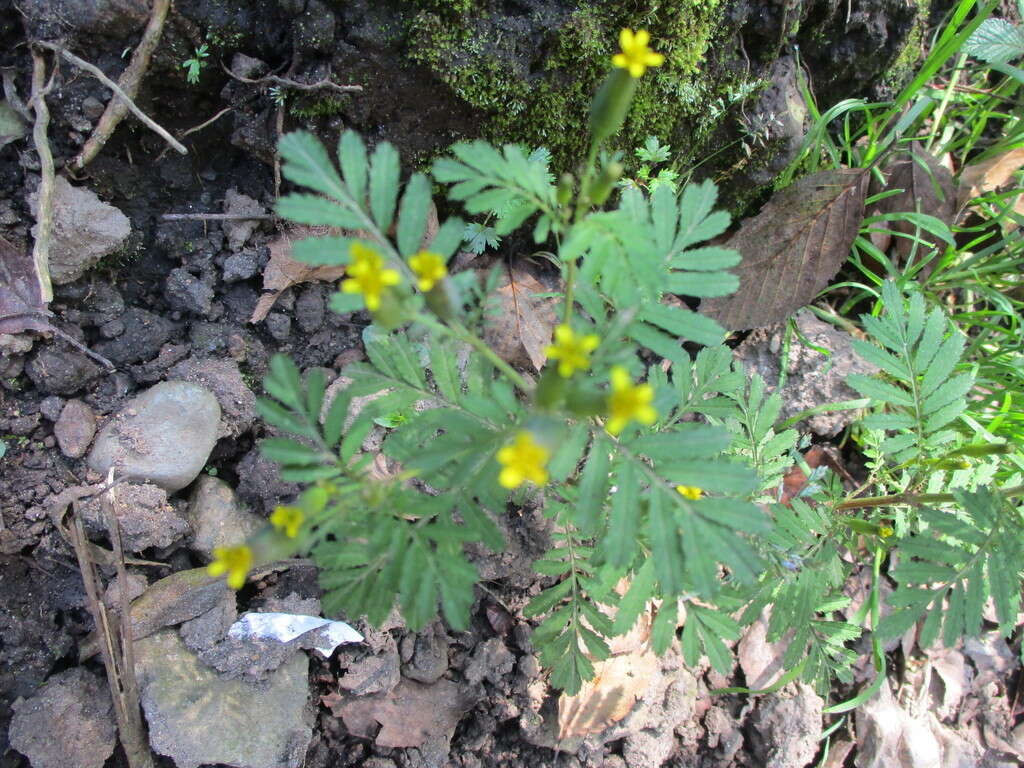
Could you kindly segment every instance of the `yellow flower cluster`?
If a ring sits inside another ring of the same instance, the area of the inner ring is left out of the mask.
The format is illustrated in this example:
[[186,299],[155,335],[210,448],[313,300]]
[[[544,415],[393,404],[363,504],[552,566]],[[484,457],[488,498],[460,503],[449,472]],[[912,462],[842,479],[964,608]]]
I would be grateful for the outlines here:
[[209,564],[207,571],[210,576],[216,577],[226,574],[228,586],[236,591],[244,586],[248,572],[252,569],[253,561],[253,553],[250,547],[243,545],[230,547],[214,548],[214,560]]
[[577,335],[567,323],[557,326],[554,332],[555,343],[545,348],[545,353],[548,358],[558,361],[558,374],[564,378],[569,378],[578,370],[587,370],[590,366],[590,353],[598,347],[600,340],[598,336],[593,334]]
[[648,384],[634,384],[627,370],[620,366],[615,366],[610,371],[611,390],[608,397],[608,418],[605,429],[613,436],[620,434],[630,421],[637,421],[645,425],[652,425],[657,419],[658,413],[651,404],[654,397],[654,389]]
[[527,480],[539,486],[547,483],[549,476],[545,466],[550,457],[550,452],[543,446],[537,443],[529,431],[520,431],[516,436],[514,442],[501,448],[495,456],[502,467],[499,477],[499,484],[508,489],[514,489]]
[[384,261],[382,256],[374,250],[359,241],[354,241],[349,248],[352,260],[347,269],[348,278],[342,282],[341,288],[344,293],[362,293],[366,308],[372,312],[379,309],[382,295],[387,287],[398,285],[402,279],[398,271],[384,268]]
[[622,29],[620,36],[620,45],[622,52],[613,56],[612,62],[615,67],[626,69],[632,78],[640,78],[645,72],[648,67],[657,67],[663,65],[665,57],[661,54],[653,51],[649,48],[650,36],[649,32],[645,30],[638,30],[634,33],[631,29]]
[[444,259],[439,254],[429,251],[421,251],[409,259],[409,266],[418,278],[418,287],[420,291],[427,292],[433,289],[436,284],[448,275]]
[[702,489],[694,486],[679,485],[675,487],[679,494],[685,498],[692,500],[696,500],[700,499],[703,493]]
[[299,507],[282,505],[275,508],[269,519],[273,527],[278,531],[282,533],[288,538],[293,539],[297,537],[305,516],[303,512]]

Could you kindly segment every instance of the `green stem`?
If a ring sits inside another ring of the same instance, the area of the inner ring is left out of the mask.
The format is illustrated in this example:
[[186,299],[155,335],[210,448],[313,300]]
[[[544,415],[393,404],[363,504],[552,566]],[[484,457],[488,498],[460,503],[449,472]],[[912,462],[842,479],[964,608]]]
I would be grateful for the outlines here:
[[[577,198],[573,219],[573,224],[578,223],[585,211],[587,202],[586,193],[593,176],[594,165],[598,149],[598,143],[594,142],[590,148],[586,162]],[[566,272],[566,282],[564,294],[563,323],[569,325],[573,313],[574,303],[575,283],[577,274],[576,258],[568,262]]]
[[534,386],[520,375],[515,369],[499,356],[481,339],[460,323],[452,322],[448,325],[442,323],[427,315],[417,314],[414,320],[436,331],[468,344],[481,354],[520,390],[528,394],[532,393]]
[[[916,494],[905,493],[894,495],[867,497],[842,502],[835,507],[834,511],[843,511],[864,508],[872,508],[905,505],[913,506],[928,503],[949,503],[955,501],[955,497],[951,494],[946,493],[926,494]],[[1018,485],[996,491],[1005,498],[1024,494],[1024,485]]]

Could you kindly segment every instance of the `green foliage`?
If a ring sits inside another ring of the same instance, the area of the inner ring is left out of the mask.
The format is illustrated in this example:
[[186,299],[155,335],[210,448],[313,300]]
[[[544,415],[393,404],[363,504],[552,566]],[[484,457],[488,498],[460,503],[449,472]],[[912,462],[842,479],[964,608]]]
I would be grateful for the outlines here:
[[[415,172],[403,184],[397,152],[385,141],[371,151],[349,130],[339,138],[337,169],[325,147],[307,133],[287,134],[279,145],[286,179],[309,190],[281,197],[277,213],[299,223],[340,227],[352,236],[312,238],[294,243],[293,257],[314,265],[351,265],[331,308],[339,312],[368,311],[373,321],[362,334],[367,358],[342,370],[349,383],[325,403],[325,380],[316,370],[303,379],[293,362],[275,356],[258,411],[281,434],[263,441],[260,450],[280,465],[282,479],[308,485],[297,502],[306,519],[295,548],[310,552],[320,568],[326,608],[381,624],[396,606],[414,630],[440,613],[456,629],[468,627],[478,573],[464,551],[469,542],[500,551],[507,510],[531,498],[553,522],[550,548],[535,564],[542,586],[523,613],[536,623],[533,641],[554,685],[574,694],[610,653],[609,640],[629,632],[641,615],[653,616],[650,642],[659,654],[676,642],[690,665],[704,655],[723,674],[733,667],[728,647],[750,623],[766,617],[768,640],[787,643],[782,666],[825,692],[834,678],[850,682],[855,642],[867,629],[880,682],[885,674],[880,638],[895,636],[925,615],[925,630],[950,642],[979,628],[982,606],[991,595],[1005,631],[1016,614],[1024,547],[1013,532],[1023,521],[1011,500],[1021,488],[992,486],[1005,448],[983,442],[968,409],[977,378],[965,358],[968,340],[920,290],[882,280],[874,312],[861,318],[868,340],[855,342],[858,352],[881,369],[877,376],[851,376],[848,382],[872,403],[872,412],[852,433],[870,460],[868,485],[885,496],[850,495],[823,469],[795,499],[782,499],[780,482],[798,447],[798,433],[779,424],[782,401],[759,376],[746,377],[722,342],[726,332],[673,296],[716,297],[735,291],[738,253],[707,242],[726,231],[730,216],[718,210],[714,183],[625,188],[607,204],[593,191],[619,160],[593,145],[579,179],[553,181],[547,153],[477,141],[457,144],[432,167],[433,180],[448,187],[448,196],[500,237],[526,227],[560,274],[560,326],[536,379],[522,375],[480,337],[498,273],[424,276],[422,248],[447,263],[468,232],[464,222],[449,218],[425,244],[431,181]],[[856,613],[842,590],[855,570],[871,569],[870,597]],[[899,586],[890,598],[894,611],[879,624],[882,568]],[[374,429],[384,431],[380,460],[362,449]],[[668,152],[654,141],[642,150],[649,161]],[[704,346],[692,356],[683,342]]]
[[195,48],[192,56],[181,63],[181,68],[186,70],[186,79],[189,84],[198,84],[203,69],[205,65],[205,60],[209,55],[208,45],[204,43]]

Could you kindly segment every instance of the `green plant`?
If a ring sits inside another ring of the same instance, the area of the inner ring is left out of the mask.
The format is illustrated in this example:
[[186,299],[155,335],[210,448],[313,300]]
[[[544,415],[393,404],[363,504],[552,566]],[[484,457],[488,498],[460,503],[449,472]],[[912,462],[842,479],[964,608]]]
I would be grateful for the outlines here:
[[[624,120],[636,82],[621,67],[610,73],[593,101],[590,150],[578,173],[555,180],[519,146],[464,142],[434,164],[433,176],[470,215],[490,215],[499,236],[529,225],[535,243],[548,246],[562,281],[560,319],[536,381],[502,359],[479,335],[486,293],[472,272],[449,277],[446,265],[466,232],[463,221],[448,218],[424,244],[431,185],[426,176],[414,172],[401,191],[398,153],[384,142],[371,153],[351,130],[339,138],[339,174],[325,148],[308,133],[289,133],[279,144],[285,178],[314,192],[288,194],[278,202],[279,215],[302,224],[338,226],[359,236],[299,239],[293,257],[312,265],[347,264],[347,278],[330,302],[336,312],[368,311],[374,321],[362,335],[368,360],[344,368],[351,383],[326,404],[324,375],[316,368],[305,378],[285,356],[273,357],[258,412],[283,435],[261,441],[261,452],[281,465],[282,480],[306,484],[295,505],[274,510],[274,534],[257,536],[249,546],[219,553],[213,568],[238,584],[253,561],[290,551],[309,551],[319,567],[326,609],[383,623],[397,604],[409,628],[420,629],[440,611],[456,630],[468,626],[478,572],[463,550],[468,541],[503,548],[501,519],[507,506],[533,498],[553,521],[552,547],[534,564],[545,586],[523,612],[536,622],[534,644],[554,686],[574,694],[610,653],[608,639],[628,632],[643,612],[653,613],[651,646],[661,653],[678,637],[687,664],[705,654],[722,674],[733,666],[727,643],[770,607],[769,640],[788,640],[783,681],[800,677],[827,691],[832,678],[851,682],[852,642],[869,629],[877,680],[835,712],[866,699],[885,678],[880,636],[903,625],[881,624],[881,584],[886,574],[900,582],[900,622],[948,596],[969,606],[946,620],[946,641],[977,629],[975,610],[989,593],[1013,616],[1022,547],[1002,544],[1009,527],[1021,524],[1020,483],[997,490],[990,481],[1006,447],[980,444],[964,417],[975,377],[962,371],[963,338],[940,310],[927,311],[922,293],[884,282],[876,312],[862,320],[873,342],[859,345],[883,375],[850,379],[875,406],[857,435],[871,462],[870,497],[845,492],[835,478],[818,472],[815,486],[788,505],[778,502],[779,480],[799,442],[796,432],[778,423],[782,399],[736,368],[719,325],[665,295],[720,296],[735,290],[738,253],[706,242],[727,230],[729,215],[715,209],[714,183],[612,191],[623,169],[613,154],[598,161],[600,145]],[[381,450],[399,469],[371,479],[372,456],[361,452],[365,437],[381,423],[389,428]],[[859,566],[872,572],[871,598],[856,612],[841,589]],[[923,570],[907,566],[928,556],[945,565],[943,587],[922,583]],[[649,60],[645,39],[623,38],[628,63]],[[1004,583],[992,581],[992,568],[1004,568]],[[691,357],[682,342],[705,346]]]
[[208,43],[204,43],[195,48],[192,56],[181,63],[181,68],[186,70],[186,79],[189,84],[198,84],[203,69],[205,65],[205,59],[209,56]]
[[641,164],[636,170],[634,177],[622,179],[618,184],[623,187],[632,187],[646,189],[653,193],[660,185],[668,185],[674,192],[680,174],[671,168],[666,167],[660,168],[655,176],[654,170],[655,166],[665,163],[670,159],[671,146],[662,143],[656,136],[648,136],[644,146],[636,149],[635,153]]

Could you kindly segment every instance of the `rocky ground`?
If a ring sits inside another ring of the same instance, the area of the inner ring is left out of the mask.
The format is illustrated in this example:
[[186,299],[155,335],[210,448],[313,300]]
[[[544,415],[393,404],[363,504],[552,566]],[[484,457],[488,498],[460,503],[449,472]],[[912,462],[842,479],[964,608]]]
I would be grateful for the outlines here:
[[[414,635],[396,618],[378,630],[347,617],[365,638],[323,654],[309,633],[283,643],[229,632],[244,612],[320,615],[315,568],[304,562],[268,570],[237,594],[203,576],[213,548],[240,541],[297,492],[258,451],[258,441],[270,433],[254,413],[269,355],[284,351],[304,369],[322,368],[332,380],[344,364],[360,358],[365,315],[337,316],[326,309],[331,275],[289,273],[273,255],[287,248],[287,237],[268,216],[275,197],[272,108],[254,109],[255,89],[224,76],[215,87],[151,89],[142,103],[179,136],[230,106],[238,113],[189,136],[184,157],[129,119],[85,173],[56,177],[51,270],[55,285],[49,321],[60,333],[0,335],[0,438],[6,448],[0,470],[0,765],[67,768],[125,765],[82,576],[60,512],[72,489],[100,483],[114,463],[125,476],[113,505],[123,536],[140,698],[158,766],[230,765],[240,768],[574,766],[614,768],[800,766],[1012,766],[1024,759],[1019,650],[990,634],[955,649],[916,649],[913,633],[891,648],[891,686],[856,714],[822,717],[826,701],[802,685],[761,697],[713,696],[709,690],[730,685],[764,686],[775,679],[780,650],[766,643],[761,622],[738,641],[734,674],[724,677],[704,666],[688,670],[674,650],[648,667],[638,701],[623,718],[593,713],[575,733],[558,732],[557,699],[541,674],[520,609],[540,585],[529,564],[547,545],[547,520],[528,508],[505,522],[509,548],[500,554],[474,552],[483,579],[470,632],[453,633],[439,622]],[[0,243],[8,269],[30,250],[41,168],[24,123],[0,143]],[[808,316],[799,320],[805,338],[834,352],[831,375],[819,377],[820,353],[796,344],[785,394],[789,412],[852,396],[839,382],[859,365],[842,336]],[[109,93],[96,81],[64,63],[47,99],[53,116],[49,134],[58,169],[78,151],[103,111]],[[32,4],[0,3],[6,82],[27,99],[30,67],[20,10],[52,36],[64,28]],[[753,368],[777,380],[780,334],[770,330],[748,337],[737,353]],[[105,503],[95,499],[76,505],[87,535],[102,549],[110,545]],[[110,72],[121,68],[110,42],[81,50]],[[119,582],[105,569],[103,602],[115,613],[121,606]],[[254,219],[170,221],[163,213],[225,213]],[[822,416],[805,428],[825,443],[843,424]],[[127,1],[97,23],[137,25]],[[236,73],[261,71],[258,59],[228,61]],[[866,648],[855,681],[861,687],[873,674]],[[156,77],[169,77],[174,61],[155,64]],[[834,701],[854,690],[834,690]]]

